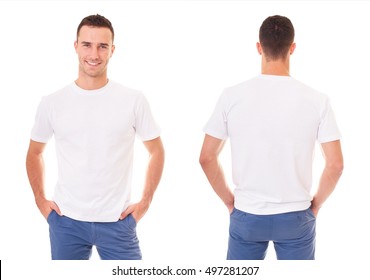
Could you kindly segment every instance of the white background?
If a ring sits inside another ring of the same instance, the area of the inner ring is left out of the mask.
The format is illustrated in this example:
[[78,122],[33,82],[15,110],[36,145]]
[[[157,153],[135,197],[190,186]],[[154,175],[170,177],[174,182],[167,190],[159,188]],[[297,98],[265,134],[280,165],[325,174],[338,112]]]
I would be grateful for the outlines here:
[[[266,262],[259,263],[268,275],[297,276],[310,277],[312,273],[333,276],[358,274],[369,257],[368,179],[369,137],[369,105],[370,25],[368,20],[369,2],[341,1],[315,2],[249,1],[79,1],[1,1],[0,6],[1,43],[0,48],[0,117],[1,127],[0,164],[1,218],[0,259],[4,261],[6,279],[22,279],[18,276],[74,275],[69,271],[49,262],[50,256],[48,227],[35,205],[25,171],[25,159],[36,108],[42,96],[49,94],[71,82],[77,77],[77,58],[73,48],[77,26],[84,16],[99,13],[111,20],[115,29],[116,50],[110,62],[109,78],[133,88],[142,90],[150,102],[153,113],[163,132],[162,137],[166,151],[166,164],[162,180],[149,211],[137,226],[145,265],[176,263],[184,266],[225,264],[228,232],[228,212],[210,187],[198,163],[198,158],[204,135],[201,129],[208,119],[223,88],[234,85],[260,73],[260,58],[255,48],[260,24],[267,16],[278,14],[290,17],[295,27],[297,48],[291,59],[291,75],[296,78],[329,95],[343,136],[342,144],[345,160],[345,170],[337,188],[320,213],[317,222],[317,260],[312,264],[276,264],[273,246],[269,250]],[[135,169],[133,185],[134,200],[140,197],[147,154],[138,140],[136,147]],[[46,150],[47,192],[51,197],[57,174],[53,140]],[[95,266],[82,266],[84,275],[101,273],[108,280],[112,264],[91,261]],[[314,181],[317,185],[323,162],[318,148],[315,160]],[[230,184],[230,168],[229,147],[225,146],[222,161]],[[92,259],[99,259],[95,251]],[[302,271],[296,269],[302,265]],[[99,271],[102,266],[105,272]]]

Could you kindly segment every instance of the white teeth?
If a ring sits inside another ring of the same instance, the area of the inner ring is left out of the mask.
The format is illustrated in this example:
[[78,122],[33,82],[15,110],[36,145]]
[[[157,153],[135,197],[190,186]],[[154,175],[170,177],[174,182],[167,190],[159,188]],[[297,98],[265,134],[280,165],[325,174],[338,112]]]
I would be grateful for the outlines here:
[[87,65],[88,64],[92,66],[94,66],[98,65],[98,63],[90,62],[87,61]]

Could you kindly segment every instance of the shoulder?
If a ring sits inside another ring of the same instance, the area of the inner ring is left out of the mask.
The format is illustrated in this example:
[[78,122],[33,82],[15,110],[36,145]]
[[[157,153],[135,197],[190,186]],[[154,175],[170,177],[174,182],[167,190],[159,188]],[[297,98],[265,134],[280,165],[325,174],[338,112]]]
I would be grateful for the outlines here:
[[300,81],[293,78],[292,77],[292,81],[295,83],[299,90],[304,96],[313,100],[320,103],[325,103],[328,101],[329,97],[328,95],[305,83]]
[[258,77],[258,76],[241,82],[231,86],[225,88],[224,92],[237,92],[241,90],[243,90],[247,88],[256,86],[260,81],[260,80]]
[[259,87],[258,86],[259,81],[258,77],[254,77],[252,78],[244,81],[234,85],[225,88],[222,93],[220,97],[220,101],[227,104],[231,104],[239,101],[244,98],[250,94],[255,92],[255,89]]
[[143,95],[143,93],[139,90],[128,87],[114,81],[110,81],[109,84],[110,90],[115,94],[123,96],[123,95],[136,98],[141,98]]
[[126,106],[131,107],[132,105],[135,109],[147,106],[147,101],[146,97],[143,93],[142,91],[128,87],[116,82],[112,81],[110,81],[109,95],[113,97],[109,101],[114,102],[121,104],[123,105],[121,106]]
[[43,97],[43,100],[46,102],[50,102],[57,101],[61,99],[66,97],[67,93],[70,93],[73,89],[73,88],[72,84],[71,84],[64,86],[65,87],[59,89],[52,93]]
[[53,108],[55,104],[58,104],[63,103],[66,98],[68,98],[68,96],[70,92],[72,89],[72,84],[69,84],[64,87],[59,89],[54,92],[47,95],[45,95],[41,97],[40,106],[41,107],[48,110]]

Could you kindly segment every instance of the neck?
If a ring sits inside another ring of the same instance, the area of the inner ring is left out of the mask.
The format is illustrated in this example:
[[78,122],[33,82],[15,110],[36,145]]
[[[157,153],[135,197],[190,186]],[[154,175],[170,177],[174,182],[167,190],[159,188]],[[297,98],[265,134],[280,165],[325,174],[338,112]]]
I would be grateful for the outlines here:
[[289,58],[276,60],[266,60],[266,58],[262,57],[262,68],[261,70],[262,74],[270,75],[285,76],[290,76],[290,71]]
[[79,75],[78,79],[75,81],[76,85],[83,89],[88,90],[94,90],[99,89],[105,86],[108,82],[109,81],[106,75],[101,76],[97,77],[92,77],[81,75]]

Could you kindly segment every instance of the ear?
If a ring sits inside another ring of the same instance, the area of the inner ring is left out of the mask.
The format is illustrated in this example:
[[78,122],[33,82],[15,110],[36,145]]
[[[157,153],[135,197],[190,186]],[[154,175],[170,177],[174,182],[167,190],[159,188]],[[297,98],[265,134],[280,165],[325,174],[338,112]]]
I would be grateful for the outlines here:
[[262,47],[259,41],[258,43],[257,41],[256,46],[257,50],[260,55],[262,55]]
[[78,42],[76,41],[75,40],[74,45],[75,50],[77,53],[77,50]]
[[289,54],[292,55],[294,52],[296,47],[296,43],[292,43],[292,44],[289,50]]
[[111,56],[112,56],[115,50],[115,45],[112,45],[111,50]]

